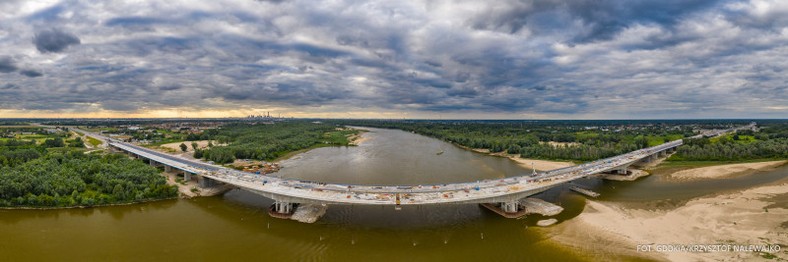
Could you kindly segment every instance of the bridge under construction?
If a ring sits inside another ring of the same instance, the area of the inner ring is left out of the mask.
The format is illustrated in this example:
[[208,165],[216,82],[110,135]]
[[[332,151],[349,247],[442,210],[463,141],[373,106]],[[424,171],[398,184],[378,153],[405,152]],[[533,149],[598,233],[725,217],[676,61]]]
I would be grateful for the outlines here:
[[105,142],[109,147],[129,154],[134,157],[148,160],[153,165],[163,165],[166,171],[181,171],[187,180],[195,176],[201,187],[210,187],[218,182],[232,185],[275,200],[268,213],[275,217],[289,218],[300,208],[304,209],[317,207],[325,213],[325,208],[331,205],[389,205],[397,208],[401,206],[447,204],[462,204],[475,203],[482,204],[507,217],[515,217],[524,210],[521,200],[527,197],[575,180],[599,174],[619,174],[626,175],[630,166],[638,162],[650,162],[673,151],[682,144],[684,140],[677,140],[611,157],[564,168],[541,172],[536,172],[500,179],[460,183],[420,185],[367,185],[341,184],[279,178],[271,176],[244,172],[156,151],[129,143],[119,141],[97,134],[80,130]]

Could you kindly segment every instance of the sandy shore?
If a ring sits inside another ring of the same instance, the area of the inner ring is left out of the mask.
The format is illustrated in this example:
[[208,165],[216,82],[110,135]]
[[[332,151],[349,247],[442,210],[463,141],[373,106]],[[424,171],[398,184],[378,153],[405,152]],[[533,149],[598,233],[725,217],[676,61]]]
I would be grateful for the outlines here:
[[533,167],[538,171],[546,171],[565,167],[574,166],[575,164],[571,162],[560,161],[556,161],[533,159],[522,158],[517,154],[507,154],[506,152],[492,153],[487,149],[469,148],[463,146],[459,146],[479,153],[483,153],[495,156],[506,157],[516,162],[521,166],[527,169],[531,169],[533,163]]
[[689,169],[676,172],[668,176],[669,178],[679,180],[691,180],[717,178],[726,178],[741,175],[745,175],[774,168],[788,163],[785,159],[780,161],[758,162],[752,163],[730,164],[705,167]]
[[178,183],[177,180],[180,175],[173,173],[162,172],[162,174],[167,180],[167,185],[172,185],[177,187],[181,197],[186,198],[201,196],[211,196],[218,195],[225,192],[234,187],[231,185],[219,185],[207,188],[200,188],[194,178],[189,181],[185,181],[182,183]]
[[367,141],[370,139],[366,131],[362,131],[358,134],[352,135],[348,137],[349,143],[351,145],[359,145],[366,141]]
[[[582,214],[555,227],[552,238],[564,244],[587,250],[591,253],[608,252],[674,261],[718,260],[731,261],[760,259],[761,254],[754,252],[716,252],[702,253],[680,252],[637,252],[637,244],[650,244],[653,249],[658,244],[782,244],[782,249],[788,248],[788,230],[782,225],[788,217],[788,209],[779,207],[786,207],[783,199],[788,193],[788,182],[775,185],[762,186],[729,194],[695,199],[674,210],[664,211],[636,210],[626,209],[612,203],[588,201]],[[783,259],[788,259],[788,255],[782,251],[772,254]]]
[[538,171],[545,171],[557,169],[576,165],[572,162],[554,161],[522,158],[518,155],[502,153],[492,153],[492,155],[507,157],[515,162],[519,165],[527,169],[535,168]]
[[355,130],[359,131],[355,134],[348,136],[349,145],[354,145],[356,146],[361,144],[370,139],[370,135],[366,134],[370,132],[368,129],[364,129],[363,127],[346,127],[346,129],[351,130]]
[[649,176],[651,174],[647,172],[642,170],[629,168],[629,172],[632,174],[626,175],[612,174],[603,176],[603,179],[617,181],[634,181],[641,177]]
[[533,168],[534,168],[540,171],[544,171],[562,168],[565,167],[574,166],[575,164],[571,162],[553,161],[533,159],[529,159],[521,158],[517,156],[509,156],[509,158],[513,160],[523,167],[530,169],[533,162]]

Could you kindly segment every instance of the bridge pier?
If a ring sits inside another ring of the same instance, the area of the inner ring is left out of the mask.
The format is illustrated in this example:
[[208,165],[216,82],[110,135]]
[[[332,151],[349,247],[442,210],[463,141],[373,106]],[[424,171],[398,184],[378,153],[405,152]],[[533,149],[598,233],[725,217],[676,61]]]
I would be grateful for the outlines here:
[[275,207],[274,211],[280,214],[288,214],[292,212],[293,208],[293,204],[288,202],[276,202],[274,203]]
[[519,205],[519,201],[512,201],[508,202],[504,202],[500,203],[500,207],[504,212],[509,213],[514,213],[518,212]]
[[506,218],[518,218],[524,216],[527,212],[525,208],[521,207],[519,199],[509,201],[496,203],[483,203],[479,205],[486,208]]
[[198,183],[199,187],[204,188],[212,187],[213,186],[218,185],[218,182],[214,180],[204,176],[198,176]]
[[188,172],[184,171],[183,174],[184,172],[184,180],[187,181],[191,180],[191,176],[192,174]]
[[617,169],[616,172],[618,174],[626,175],[628,172],[627,167],[622,167],[624,168]]
[[167,165],[164,165],[164,168],[165,172],[172,172],[172,170],[173,170],[171,166]]
[[298,205],[295,203],[280,201],[275,201],[275,203],[269,207],[268,214],[273,217],[277,218],[286,219],[290,219]]

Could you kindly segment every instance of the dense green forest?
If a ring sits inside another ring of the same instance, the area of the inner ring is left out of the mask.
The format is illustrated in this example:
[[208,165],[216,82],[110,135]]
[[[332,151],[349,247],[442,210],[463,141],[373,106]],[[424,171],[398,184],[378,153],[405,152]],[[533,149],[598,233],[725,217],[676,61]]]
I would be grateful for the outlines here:
[[678,148],[677,153],[672,156],[669,160],[678,161],[732,161],[762,159],[788,159],[788,123],[762,124],[760,132],[754,132],[750,130],[738,131],[734,134],[727,135],[715,138],[685,139],[685,145]]
[[339,129],[334,125],[301,121],[291,121],[265,125],[232,124],[224,126],[214,132],[206,132],[199,136],[187,139],[193,140],[204,139],[211,139],[227,146],[214,146],[204,150],[195,150],[194,157],[201,158],[223,164],[232,162],[236,159],[272,160],[290,152],[317,146],[340,146],[349,144],[347,136],[359,132],[355,130]]
[[[0,140],[0,167],[7,166],[15,166],[40,157],[46,155],[48,148],[60,148],[64,147],[75,148],[84,148],[84,142],[80,137],[69,138],[67,133],[63,132],[52,134],[47,133],[40,128],[27,128],[23,129],[13,128],[0,128],[0,132],[3,136]],[[14,137],[22,137],[20,140]]]
[[166,179],[159,175],[159,171],[155,168],[122,155],[110,154],[84,154],[84,143],[78,138],[68,139],[66,133],[58,134],[49,134],[39,142],[34,139],[29,140],[7,139],[0,140],[0,207],[58,207],[102,205],[106,204],[135,202],[153,199],[167,198],[177,196],[177,188],[166,185]]
[[[587,161],[608,157],[650,146],[695,135],[697,129],[720,129],[746,125],[750,122],[746,120],[664,120],[556,121],[422,121],[404,120],[400,121],[382,120],[337,120],[333,123],[399,129],[437,138],[463,146],[474,148],[487,149],[491,152],[505,152],[511,154],[519,154],[524,158],[556,160]],[[786,121],[770,120],[761,125],[762,129],[758,132],[744,131],[721,138],[687,140],[688,146],[682,146],[670,160],[739,160],[773,158],[788,158],[787,152],[788,142],[785,137],[788,132],[788,125]]]

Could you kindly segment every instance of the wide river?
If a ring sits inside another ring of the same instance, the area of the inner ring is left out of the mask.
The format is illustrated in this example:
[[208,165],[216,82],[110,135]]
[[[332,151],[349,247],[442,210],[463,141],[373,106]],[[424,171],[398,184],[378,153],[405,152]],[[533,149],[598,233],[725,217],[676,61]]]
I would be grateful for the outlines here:
[[[534,216],[520,220],[502,218],[476,205],[454,205],[404,208],[397,212],[392,207],[330,206],[326,215],[314,225],[272,218],[267,215],[265,209],[273,201],[241,190],[232,190],[222,196],[162,201],[132,205],[83,209],[43,210],[0,210],[0,261],[56,261],[69,260],[92,261],[123,260],[146,261],[214,261],[238,260],[291,261],[344,261],[353,260],[372,261],[521,261],[534,260],[581,261],[604,257],[614,260],[632,259],[603,251],[594,254],[582,253],[549,240],[551,229],[533,226],[540,217]],[[428,184],[472,181],[531,173],[508,159],[475,153],[438,140],[402,131],[370,128],[364,135],[368,140],[356,147],[336,147],[315,149],[285,161],[278,176],[329,182],[364,184]],[[602,193],[602,201],[646,203],[671,203],[713,193],[717,190],[731,190],[772,182],[785,177],[788,169],[782,168],[752,177],[711,182],[665,183],[654,175],[634,182],[616,182],[588,179],[577,182]],[[582,211],[585,199],[559,186],[538,196],[562,205],[566,210],[556,217],[561,221],[572,218]]]

